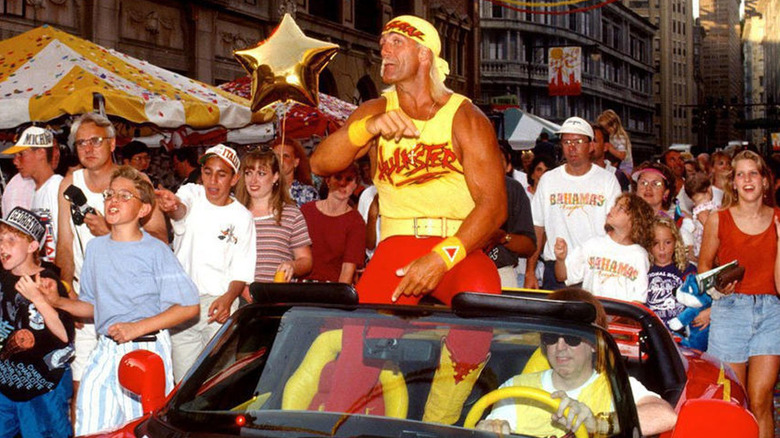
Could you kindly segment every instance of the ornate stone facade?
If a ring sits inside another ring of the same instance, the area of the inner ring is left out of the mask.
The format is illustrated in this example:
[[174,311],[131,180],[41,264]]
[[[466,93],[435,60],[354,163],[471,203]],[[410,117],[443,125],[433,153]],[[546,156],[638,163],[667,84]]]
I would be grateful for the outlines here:
[[268,37],[285,12],[293,13],[299,26],[311,37],[340,44],[341,50],[321,76],[321,90],[354,103],[378,96],[383,87],[379,73],[380,62],[378,40],[382,25],[395,15],[412,13],[426,17],[436,25],[443,37],[443,55],[452,65],[452,74],[448,84],[457,91],[473,96],[478,92],[479,83],[477,50],[478,24],[473,0],[222,0],[200,1],[150,0],[8,0],[0,4],[0,38],[7,38],[47,23],[75,35],[207,83],[218,84],[244,76],[245,72],[233,58],[232,50],[249,47]]

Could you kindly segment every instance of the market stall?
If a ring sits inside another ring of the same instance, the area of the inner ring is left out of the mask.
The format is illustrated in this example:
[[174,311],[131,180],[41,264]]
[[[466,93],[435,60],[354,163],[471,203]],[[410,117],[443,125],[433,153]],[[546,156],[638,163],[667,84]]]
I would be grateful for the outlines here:
[[265,142],[273,137],[273,124],[265,123],[274,115],[270,112],[251,113],[248,100],[219,89],[79,38],[49,26],[43,26],[0,42],[0,98],[4,102],[0,107],[0,129],[12,129],[29,122],[52,122],[93,110],[93,93],[99,93],[105,98],[105,113],[131,131],[125,136],[146,136],[154,134],[169,142],[174,131],[185,140],[177,142],[177,146],[187,145],[186,136],[204,130],[219,138],[226,138],[231,131],[242,129],[252,130],[251,142]]

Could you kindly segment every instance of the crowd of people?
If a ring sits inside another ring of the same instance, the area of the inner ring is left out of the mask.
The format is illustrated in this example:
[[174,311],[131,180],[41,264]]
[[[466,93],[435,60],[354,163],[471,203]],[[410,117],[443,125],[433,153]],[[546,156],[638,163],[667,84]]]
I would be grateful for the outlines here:
[[[380,98],[361,105],[342,128],[318,145],[311,159],[298,141],[279,138],[270,145],[247,148],[216,144],[199,155],[189,148],[172,152],[173,173],[149,175],[150,150],[138,141],[117,148],[115,129],[106,117],[84,114],[72,124],[68,141],[77,159],[72,169],[56,174],[61,149],[50,131],[34,126],[25,130],[10,150],[19,173],[3,194],[0,249],[4,345],[0,356],[25,345],[25,337],[35,337],[23,370],[0,363],[1,371],[37,390],[16,393],[0,385],[0,415],[25,436],[71,436],[67,412],[72,412],[76,435],[113,428],[140,415],[140,403],[123,392],[117,382],[116,363],[125,352],[143,347],[164,357],[167,388],[184,377],[200,351],[238,306],[252,300],[247,288],[251,282],[327,281],[355,284],[362,302],[415,304],[426,298],[446,305],[461,290],[500,293],[503,286],[556,290],[580,284],[589,294],[645,303],[688,345],[701,349],[730,364],[747,391],[763,437],[773,434],[772,390],[780,367],[780,261],[776,256],[780,224],[775,206],[776,183],[769,165],[756,152],[702,154],[695,158],[669,149],[656,161],[634,164],[630,139],[615,111],[607,110],[592,123],[575,116],[562,123],[558,145],[545,138],[519,160],[507,147],[500,147],[489,121],[468,99],[443,87],[447,71],[434,27],[417,17],[403,16],[390,21],[382,34],[382,78],[393,86]],[[430,393],[426,420],[452,424],[489,356],[490,332],[450,333],[442,349],[440,373],[458,368],[460,362],[477,365],[471,372]],[[698,291],[693,276],[734,260],[746,269],[744,278],[713,291]],[[371,388],[377,378],[346,352],[337,360],[350,363],[351,384]],[[662,403],[673,425],[673,410],[655,394],[642,394],[653,403]],[[345,333],[345,342],[360,342],[361,332]],[[327,409],[339,409],[340,399],[327,400]],[[317,188],[312,173],[323,176]]]

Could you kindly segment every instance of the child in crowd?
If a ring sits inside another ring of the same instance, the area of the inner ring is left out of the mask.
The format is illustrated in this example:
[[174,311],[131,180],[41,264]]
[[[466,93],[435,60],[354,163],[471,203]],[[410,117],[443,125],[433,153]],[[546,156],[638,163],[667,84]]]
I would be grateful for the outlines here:
[[685,246],[678,230],[671,218],[658,216],[653,226],[653,243],[650,251],[652,264],[648,274],[647,306],[666,324],[672,319],[676,317],[685,309],[684,305],[678,302],[675,296],[676,291],[683,283],[687,276],[696,274],[696,267],[688,262]]
[[0,373],[0,437],[72,437],[72,428],[68,411],[72,390],[72,379],[68,362],[73,353],[74,324],[69,315],[54,309],[45,298],[42,292],[67,297],[67,292],[55,273],[41,266],[39,252],[46,230],[39,218],[30,211],[16,206],[0,224],[0,259],[3,269],[0,273]]
[[51,298],[54,305],[76,316],[94,319],[98,338],[97,346],[90,355],[82,378],[76,405],[76,435],[91,434],[119,426],[143,414],[140,400],[129,393],[120,386],[117,373],[120,360],[126,353],[140,349],[152,351],[162,358],[166,373],[166,392],[173,388],[171,341],[167,329],[198,316],[199,299],[196,287],[183,270],[168,246],[143,231],[140,222],[154,209],[155,195],[153,187],[139,171],[128,166],[121,166],[112,174],[109,187],[103,194],[105,201],[105,219],[110,228],[110,234],[94,238],[87,244],[85,259],[80,278],[80,292],[78,300],[55,297]]
[[628,134],[623,127],[621,119],[614,110],[608,109],[598,116],[597,121],[598,125],[602,126],[609,134],[610,141],[605,144],[605,151],[620,160],[619,170],[623,172],[627,175],[633,174],[633,162],[631,141]]
[[558,281],[565,281],[567,286],[582,282],[582,287],[597,296],[601,296],[629,301],[645,302],[647,289],[647,273],[650,266],[647,251],[652,238],[652,224],[656,214],[646,201],[632,193],[623,193],[616,200],[606,219],[605,229],[608,234],[587,239],[581,247],[575,247],[569,254],[566,241],[561,238],[556,239],[554,250],[556,258],[555,267],[555,276]]
[[231,195],[232,188],[237,184],[239,177],[240,161],[235,150],[221,143],[206,150],[200,159],[202,184],[185,184],[175,193],[161,189],[156,192],[161,209],[172,221],[174,236],[173,246],[175,255],[197,287],[200,295],[200,317],[172,329],[174,376],[177,382],[181,380],[214,335],[233,312],[238,309],[238,297],[254,279],[256,264],[256,232],[252,214]]
[[684,189],[689,198],[693,201],[692,218],[684,217],[681,227],[681,232],[690,234],[692,241],[692,245],[688,246],[687,251],[688,259],[696,265],[701,247],[704,226],[711,212],[716,211],[720,206],[714,201],[711,181],[709,176],[702,172],[697,172],[685,180]]
[[311,243],[305,219],[286,189],[285,175],[280,170],[280,162],[273,150],[252,150],[243,157],[236,191],[236,198],[253,214],[256,233],[256,246],[257,258],[255,274],[255,282],[274,282],[276,273],[280,272],[283,277],[278,279],[288,283],[293,277],[300,278],[309,273],[312,265]]

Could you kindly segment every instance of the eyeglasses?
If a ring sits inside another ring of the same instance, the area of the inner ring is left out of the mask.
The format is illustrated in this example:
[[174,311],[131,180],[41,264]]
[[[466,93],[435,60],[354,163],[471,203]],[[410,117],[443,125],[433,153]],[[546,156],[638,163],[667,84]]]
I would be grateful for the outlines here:
[[558,339],[563,338],[566,344],[572,347],[578,346],[582,343],[582,339],[577,336],[573,336],[563,335],[552,333],[543,333],[540,335],[542,344],[547,346],[555,344],[558,342]]
[[112,189],[106,189],[102,194],[105,201],[107,201],[115,197],[122,202],[127,202],[134,198],[135,198],[141,201],[141,198],[125,190],[115,191]]
[[651,186],[656,189],[662,188],[664,186],[664,182],[660,180],[651,181],[643,180],[637,183],[638,185],[642,187],[646,187]]
[[589,141],[585,139],[580,138],[575,140],[569,139],[561,140],[561,142],[562,146],[566,147],[573,146],[578,146],[589,142]]
[[108,139],[112,137],[90,137],[92,138],[76,140],[74,144],[77,148],[82,149],[88,147],[94,148],[99,146],[103,141]]

